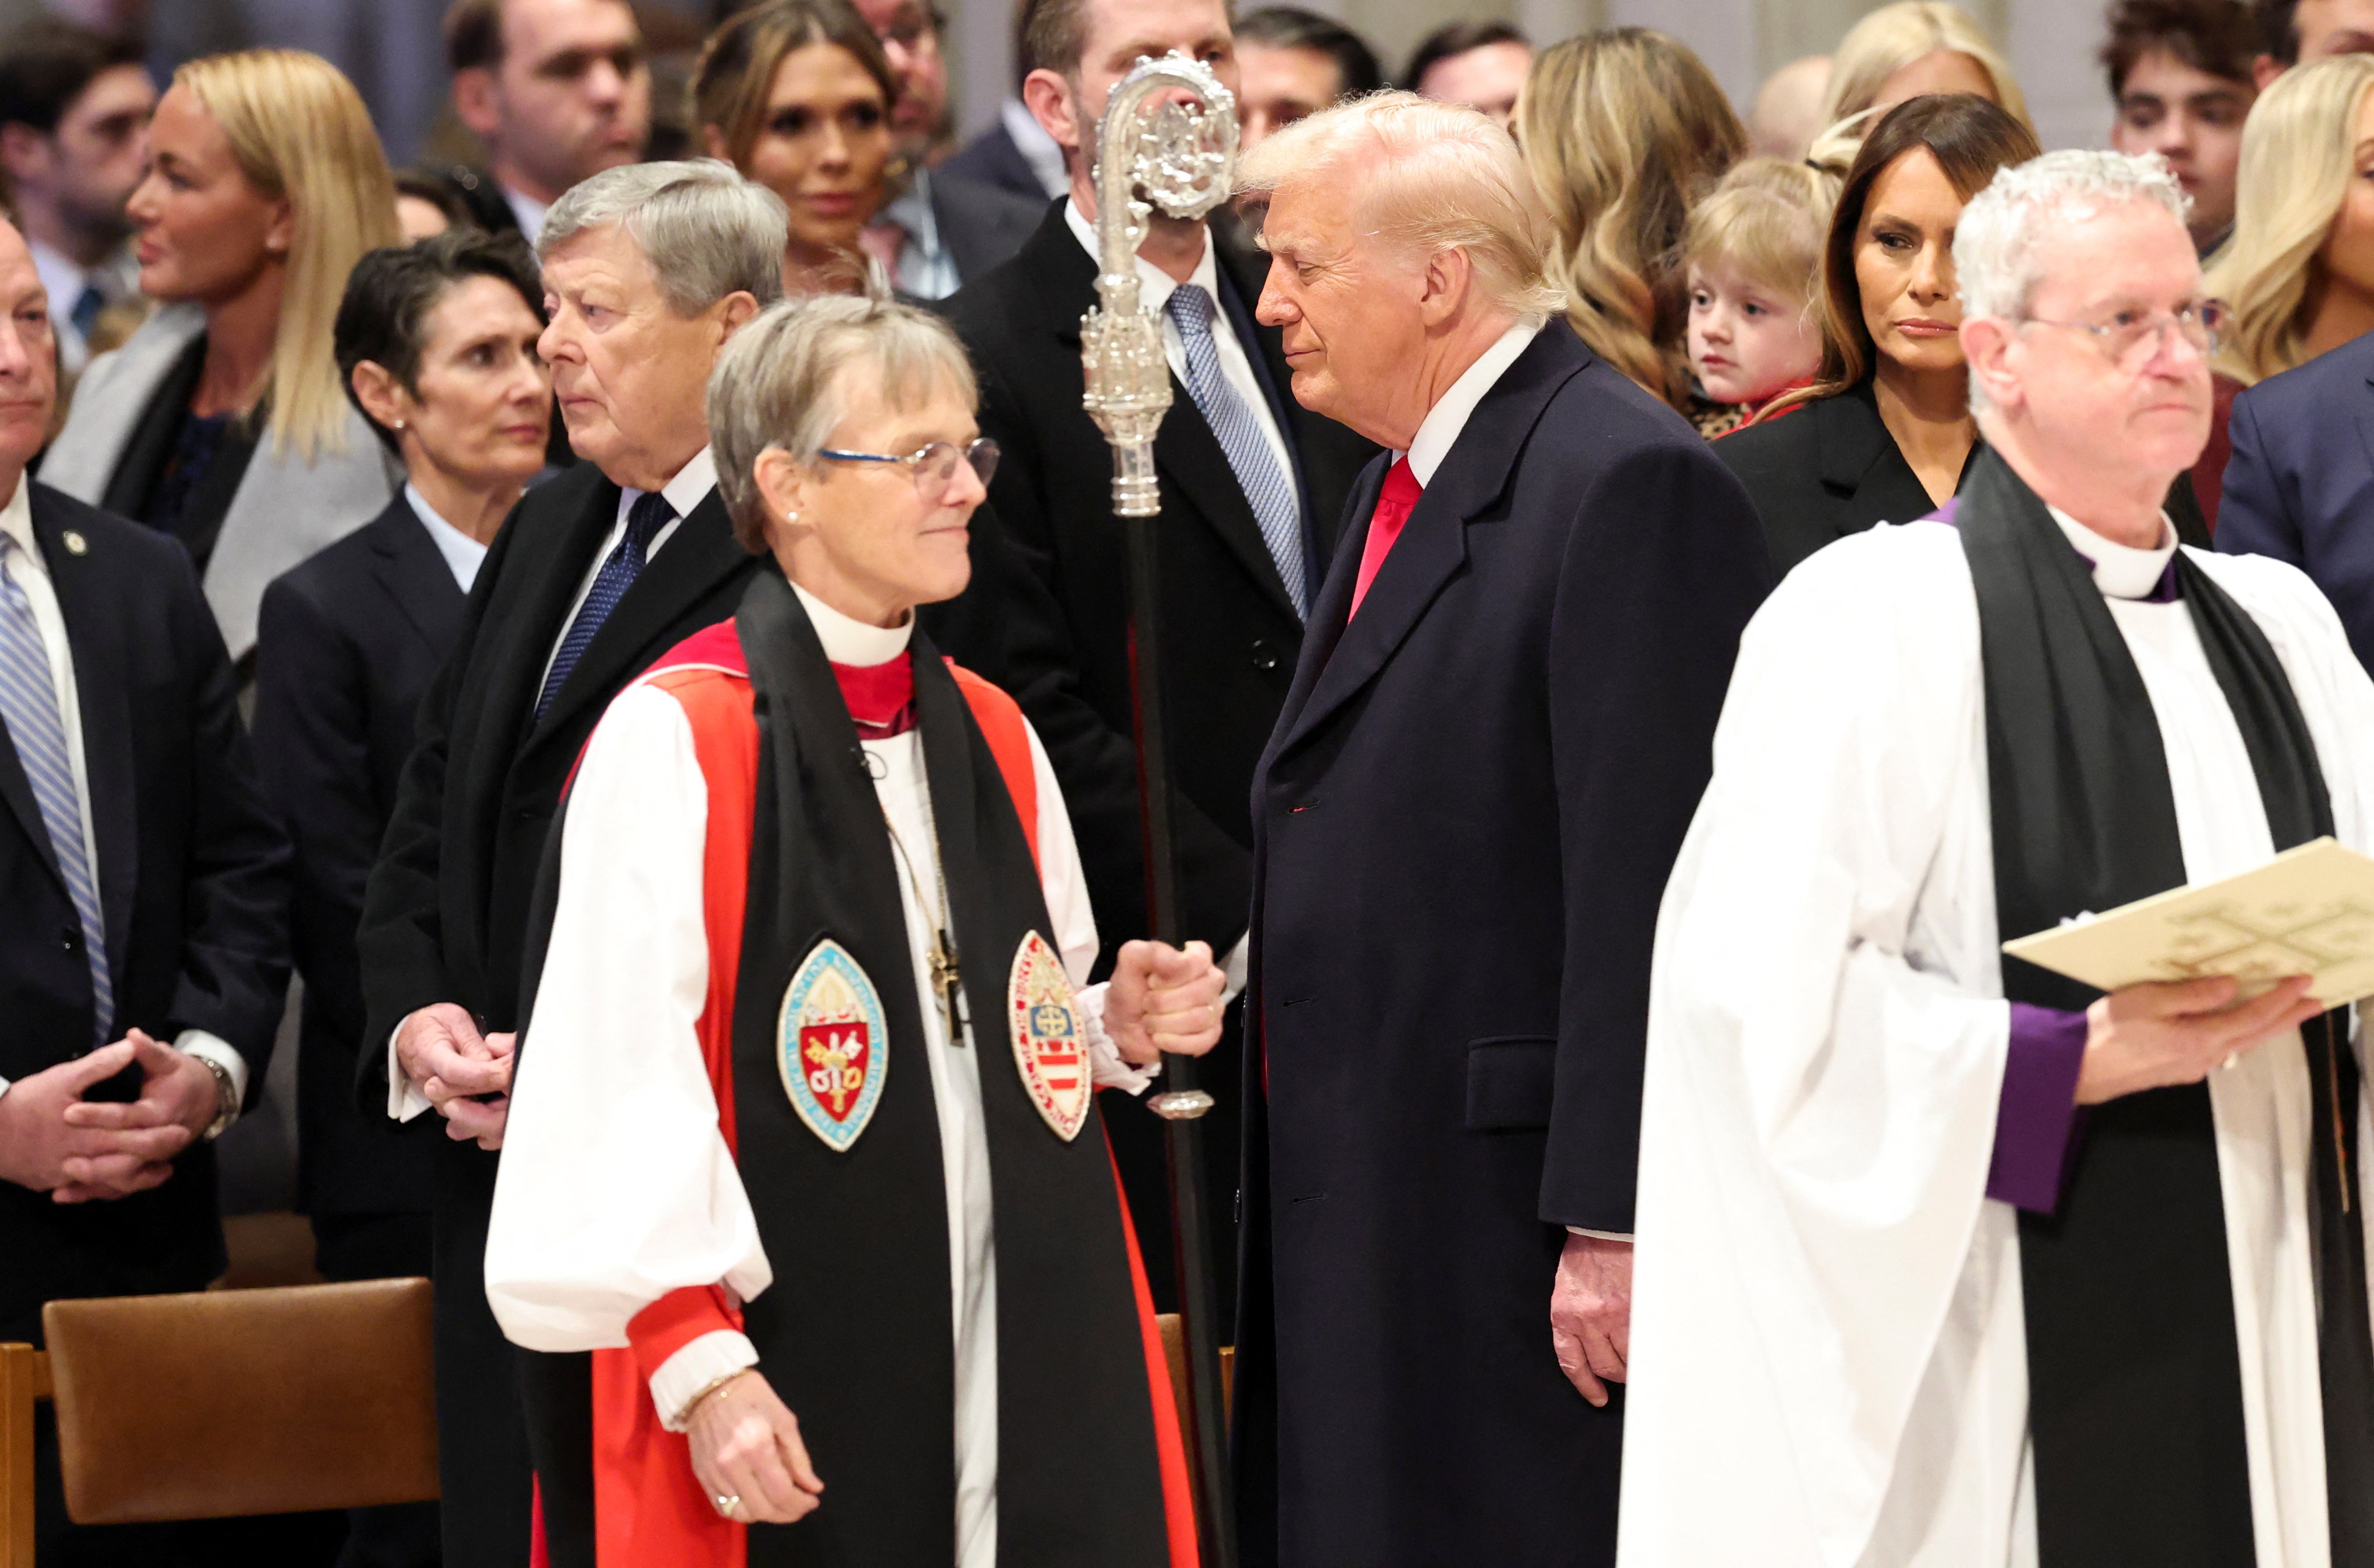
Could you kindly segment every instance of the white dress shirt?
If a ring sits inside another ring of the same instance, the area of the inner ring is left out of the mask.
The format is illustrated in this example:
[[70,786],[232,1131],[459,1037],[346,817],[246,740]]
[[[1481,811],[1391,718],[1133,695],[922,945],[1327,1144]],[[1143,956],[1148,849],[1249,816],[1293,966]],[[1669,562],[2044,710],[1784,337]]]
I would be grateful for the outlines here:
[[1428,484],[1464,429],[1478,404],[1536,337],[1545,322],[1535,319],[1522,320],[1508,328],[1440,396],[1421,423],[1405,455],[1421,488]]
[[488,548],[442,518],[413,483],[407,482],[403,493],[465,596],[470,591]]
[[[638,683],[615,700],[588,745],[561,837],[562,898],[541,981],[532,1047],[539,1059],[510,1113],[486,1250],[487,1296],[508,1337],[526,1347],[555,1352],[623,1346],[632,1316],[674,1289],[721,1283],[746,1302],[771,1287],[778,1268],[836,1268],[835,1259],[769,1258],[719,1115],[695,1030],[708,996],[710,960],[701,878],[709,795],[684,708],[664,691]],[[916,866],[900,886],[923,1038],[889,1047],[911,1071],[919,1052],[933,1086],[946,1190],[954,1352],[958,1568],[991,1568],[995,1561],[998,1401],[993,1216],[981,1073],[1017,1071],[1002,1038],[980,1044],[977,1030],[1002,1031],[1000,996],[969,994],[963,1040],[952,1040],[924,958],[940,919],[919,901],[918,886],[939,886],[920,731],[864,742],[887,822]],[[1099,950],[1093,915],[1062,793],[1034,731],[1040,873],[1052,930],[1075,987],[1083,983]],[[649,1379],[654,1408],[677,1430],[688,1401],[718,1378],[758,1363],[755,1346],[740,1331],[714,1330],[684,1344]],[[887,629],[854,621],[799,591],[829,660],[864,668],[901,655],[913,625]],[[1158,1072],[1123,1062],[1102,1027],[1105,985],[1077,992],[1097,1085],[1138,1093]]]
[[[675,510],[676,516],[656,532],[646,550],[646,568],[680,528],[684,519],[704,501],[715,486],[714,461],[710,448],[704,447],[660,491]],[[549,676],[552,663],[608,557],[625,536],[631,505],[646,492],[622,487],[613,527],[594,554],[557,635],[539,680],[539,688]],[[395,1047],[408,1013],[388,1038],[389,1117],[405,1122],[430,1108],[432,1105],[403,1070]],[[425,509],[423,503],[415,499],[416,509]]]
[[516,192],[497,179],[496,186],[518,224],[523,237],[532,248],[537,241],[550,205]]
[[[76,674],[65,624],[30,522],[29,483],[20,478],[5,505],[0,505],[0,533],[6,533],[18,546],[6,553],[6,570],[28,599],[51,671],[86,852],[92,858],[88,872],[96,898],[100,890],[95,836]],[[175,1038],[175,1048],[220,1065],[230,1075],[237,1098],[243,1101],[249,1071],[242,1055],[227,1042],[205,1030],[185,1029]],[[5,1094],[9,1081],[0,1078],[0,1094]]]
[[[1215,251],[1206,228],[1202,253],[1188,282],[1203,287],[1215,305],[1212,329],[1223,377],[1249,408],[1263,439],[1298,501],[1301,500],[1299,480],[1267,397],[1263,393],[1220,294]],[[1143,303],[1161,319],[1166,361],[1183,388],[1187,381],[1185,349],[1179,329],[1167,311],[1167,301],[1181,284],[1141,255],[1136,258]],[[1074,201],[1065,202],[1066,223],[1092,259],[1101,261],[1097,232]]]

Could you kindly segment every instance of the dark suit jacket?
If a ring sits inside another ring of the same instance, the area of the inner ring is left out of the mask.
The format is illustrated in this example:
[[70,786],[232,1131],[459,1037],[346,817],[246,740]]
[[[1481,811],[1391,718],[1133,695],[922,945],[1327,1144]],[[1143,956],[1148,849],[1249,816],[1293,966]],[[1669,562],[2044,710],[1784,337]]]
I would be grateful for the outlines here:
[[375,521],[275,580],[261,602],[253,735],[260,770],[294,844],[292,947],[305,986],[299,1066],[299,1207],[314,1214],[428,1213],[431,1210],[432,1161],[441,1130],[433,1116],[400,1127],[386,1118],[383,1103],[364,1110],[354,1099],[358,1052],[369,1049],[357,940],[366,883],[394,806],[400,774],[412,747],[419,701],[460,630],[466,599],[408,499],[400,494]]
[[[494,1032],[515,1028],[528,905],[560,789],[597,720],[617,690],[689,633],[731,616],[757,563],[734,542],[722,501],[712,493],[665,542],[613,611],[540,720],[533,713],[546,666],[581,587],[616,521],[620,491],[592,464],[582,464],[529,491],[507,520],[481,568],[449,657],[420,702],[416,747],[403,772],[386,839],[368,883],[358,939],[366,1016],[356,1085],[363,1112],[385,1116],[387,1039],[405,1014],[438,1000],[460,1004]],[[516,1391],[517,1359],[502,1338],[483,1295],[483,1258],[497,1155],[441,1137],[435,1192],[440,1448],[446,1562],[452,1568],[515,1564],[529,1537],[527,1434]],[[556,1477],[546,1483],[546,1517],[556,1515],[556,1489],[583,1479]]]
[[1003,190],[1020,198],[1042,204],[1048,200],[1046,190],[1002,123],[995,124],[941,164],[937,171]]
[[[981,373],[981,427],[1005,451],[985,509],[975,517],[975,580],[965,596],[933,615],[933,636],[958,659],[1005,684],[1040,733],[1071,809],[1106,954],[1146,929],[1145,888],[1132,730],[1123,537],[1111,509],[1111,450],[1081,406],[1080,316],[1095,302],[1095,264],[1054,204],[1017,258],[960,291],[946,306]],[[1163,675],[1176,784],[1181,906],[1185,932],[1224,952],[1244,930],[1252,830],[1245,802],[1254,763],[1283,700],[1301,637],[1301,625],[1227,459],[1185,389],[1173,379],[1173,403],[1155,444],[1160,480]],[[1344,496],[1374,446],[1294,404],[1276,332],[1251,322],[1261,275],[1257,259],[1223,250],[1220,260],[1238,326],[1299,464],[1305,500],[1307,582],[1324,574]]]
[[1711,737],[1742,628],[1769,586],[1769,566],[1748,499],[1686,423],[1592,354],[1561,321],[1546,326],[1475,408],[1347,626],[1360,532],[1384,479],[1382,459],[1362,477],[1279,723],[1252,787],[1256,846],[1252,1000],[1266,1044],[1247,1070],[1245,1256],[1235,1402],[1245,1563],[1602,1565],[1613,1557],[1622,1404],[1594,1411],[1554,1361],[1547,1312],[1566,1225],[1630,1233],[1652,933],[1663,888],[1710,770]]
[[505,199],[498,182],[489,170],[461,164],[432,164],[424,167],[423,171],[442,182],[481,228],[493,234],[520,232],[517,217]]
[[[1741,427],[1715,439],[1712,449],[1745,486],[1762,521],[1776,578],[1834,541],[1886,522],[1904,523],[1928,517],[1938,509],[1879,415],[1873,380],[1868,379],[1844,392],[1798,406],[1763,424]],[[2189,474],[2171,487],[2166,505],[2181,543],[2206,549],[2211,534]],[[1956,486],[1958,494],[1984,444],[1975,441]]]
[[2233,452],[2225,472],[2215,547],[2226,553],[2267,555],[2299,566],[2331,600],[2360,661],[2374,669],[2374,335],[2369,333],[2244,391],[2234,400],[2229,428]]
[[928,176],[927,192],[942,246],[948,252],[960,280],[979,278],[1014,256],[1039,226],[1049,205],[1043,195],[1030,198],[937,170]]
[[[34,484],[30,497],[32,527],[59,602],[73,656],[115,1012],[112,1039],[136,1026],[169,1043],[186,1027],[216,1034],[246,1058],[251,1096],[263,1084],[286,989],[288,847],[258,790],[226,649],[186,555],[175,541]],[[0,1340],[40,1340],[39,1306],[48,1299],[198,1290],[224,1266],[211,1144],[194,1143],[161,1187],[115,1201],[58,1206],[43,1194],[0,1182]],[[86,1054],[93,1047],[93,997],[81,931],[17,749],[0,737],[0,1076],[15,1081]],[[134,1098],[138,1074],[130,1071],[91,1097]]]

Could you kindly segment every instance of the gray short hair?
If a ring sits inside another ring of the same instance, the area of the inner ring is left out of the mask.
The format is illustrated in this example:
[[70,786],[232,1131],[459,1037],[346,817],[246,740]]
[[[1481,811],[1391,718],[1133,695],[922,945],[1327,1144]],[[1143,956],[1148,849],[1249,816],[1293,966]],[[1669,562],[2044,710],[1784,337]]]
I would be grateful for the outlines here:
[[750,293],[763,307],[782,298],[782,271],[788,240],[787,211],[780,198],[717,159],[629,164],[602,171],[571,187],[549,209],[535,246],[539,263],[581,232],[617,223],[637,244],[650,263],[670,308],[684,316],[695,315],[736,291]]
[[811,463],[849,413],[850,369],[874,371],[880,396],[898,407],[911,406],[939,387],[954,384],[971,406],[979,399],[976,378],[967,353],[948,323],[935,314],[890,300],[840,295],[783,299],[769,308],[728,339],[708,383],[707,410],[718,485],[740,544],[755,555],[766,550],[766,507],[755,479],[755,463],[765,451],[778,448],[803,464]]
[[[1970,199],[1959,218],[1953,245],[1957,290],[1965,319],[1986,316],[2016,322],[2024,316],[2041,280],[2034,255],[2036,240],[2054,219],[2140,202],[2158,205],[2182,226],[2190,204],[2167,163],[2158,155],[2132,155],[2102,150],[2070,149],[2052,152],[1998,170],[1989,184]],[[1969,388],[1973,412],[1986,412],[1992,404],[1974,378]]]

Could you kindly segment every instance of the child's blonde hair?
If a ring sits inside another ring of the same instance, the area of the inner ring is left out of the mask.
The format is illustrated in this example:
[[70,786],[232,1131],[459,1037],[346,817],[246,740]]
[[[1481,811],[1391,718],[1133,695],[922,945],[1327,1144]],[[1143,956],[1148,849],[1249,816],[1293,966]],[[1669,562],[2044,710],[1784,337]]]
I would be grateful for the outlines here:
[[1690,212],[1685,232],[1682,256],[1685,265],[1706,269],[1725,266],[1810,309],[1817,295],[1826,238],[1841,184],[1839,177],[1825,169],[1769,156],[1740,160]]

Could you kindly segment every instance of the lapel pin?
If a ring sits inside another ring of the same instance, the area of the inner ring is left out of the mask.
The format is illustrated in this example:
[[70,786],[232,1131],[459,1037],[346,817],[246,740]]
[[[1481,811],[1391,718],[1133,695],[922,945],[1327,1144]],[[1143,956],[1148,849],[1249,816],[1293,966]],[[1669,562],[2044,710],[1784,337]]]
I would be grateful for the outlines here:
[[84,535],[74,530],[65,530],[61,535],[61,541],[69,554],[79,557],[88,554],[88,544]]

